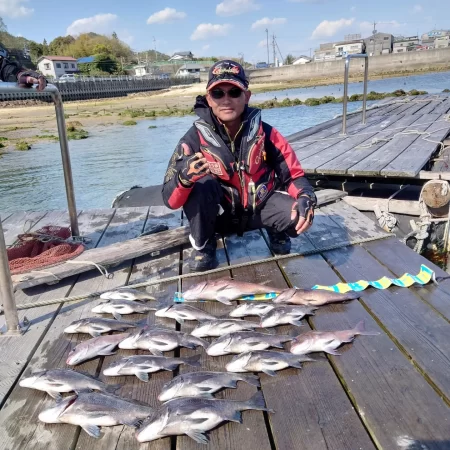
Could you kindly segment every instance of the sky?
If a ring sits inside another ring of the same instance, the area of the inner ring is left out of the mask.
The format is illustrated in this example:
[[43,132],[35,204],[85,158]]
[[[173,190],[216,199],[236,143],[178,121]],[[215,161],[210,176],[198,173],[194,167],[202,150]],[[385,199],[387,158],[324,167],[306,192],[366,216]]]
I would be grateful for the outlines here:
[[[154,49],[171,55],[177,51],[192,51],[195,56],[243,56],[249,62],[267,61],[266,30],[268,28],[270,44],[275,34],[278,47],[276,57],[292,54],[296,56],[304,54],[309,56],[320,43],[342,40],[346,34],[361,33],[363,38],[371,34],[374,20],[378,31],[407,36],[421,34],[436,28],[450,29],[450,18],[448,0],[383,0],[358,2],[354,0],[217,0],[135,0],[131,2],[111,0],[76,0],[72,1],[50,0],[0,0],[0,14],[7,26],[10,33],[40,42],[69,34],[75,35],[89,31],[110,35],[113,31],[135,51]],[[273,50],[270,46],[270,61],[273,61]]]

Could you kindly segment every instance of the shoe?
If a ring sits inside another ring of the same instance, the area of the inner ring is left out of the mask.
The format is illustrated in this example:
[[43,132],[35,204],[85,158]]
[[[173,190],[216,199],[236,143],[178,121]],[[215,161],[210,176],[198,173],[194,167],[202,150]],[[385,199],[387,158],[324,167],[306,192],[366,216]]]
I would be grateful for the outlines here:
[[218,261],[216,255],[217,242],[215,238],[210,239],[202,250],[194,250],[193,254],[193,258],[189,262],[189,267],[190,271],[195,272],[200,272],[210,270],[216,268],[218,265]]
[[285,255],[290,253],[291,249],[291,241],[288,235],[284,232],[277,232],[271,229],[267,229],[270,244],[270,248],[275,255]]

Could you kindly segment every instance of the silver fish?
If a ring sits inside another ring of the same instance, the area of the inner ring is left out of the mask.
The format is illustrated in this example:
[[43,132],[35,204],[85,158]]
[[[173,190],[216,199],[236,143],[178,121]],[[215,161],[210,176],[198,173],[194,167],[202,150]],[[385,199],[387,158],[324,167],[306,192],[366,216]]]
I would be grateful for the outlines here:
[[164,385],[158,397],[160,401],[165,402],[177,397],[192,397],[201,396],[213,398],[212,394],[224,388],[236,388],[238,381],[242,381],[254,386],[260,387],[259,377],[252,374],[237,374],[222,372],[201,371],[197,372],[187,373],[179,375]]
[[117,321],[122,319],[121,315],[133,314],[134,313],[139,313],[143,314],[156,309],[156,305],[152,306],[149,304],[135,301],[127,300],[109,300],[94,307],[91,311],[95,313],[111,313]]
[[231,300],[236,300],[245,295],[254,295],[274,292],[278,292],[281,290],[275,288],[252,283],[237,281],[229,279],[217,279],[219,280],[207,281],[196,284],[182,294],[185,301],[208,300],[215,300],[228,305],[232,305]]
[[270,347],[283,348],[283,343],[292,340],[293,337],[285,335],[270,334],[251,331],[241,331],[222,336],[212,342],[206,350],[207,354],[211,356],[218,356],[228,354],[237,354],[254,350],[264,350]]
[[113,393],[122,386],[120,385],[108,385],[86,373],[79,372],[69,369],[52,369],[33,373],[19,382],[20,386],[47,392],[52,397],[59,401],[62,399],[60,393],[63,393],[75,391],[77,393],[88,390],[96,390],[109,393]]
[[118,334],[101,336],[81,342],[71,350],[66,361],[67,365],[77,365],[83,362],[98,356],[106,356],[116,354],[113,351],[119,344],[123,340],[129,337],[131,333]]
[[318,308],[313,306],[293,305],[284,305],[275,305],[273,309],[263,316],[261,317],[261,321],[260,325],[265,328],[274,327],[278,325],[291,324],[297,326],[302,326],[302,323],[299,321],[306,315],[314,315],[314,311]]
[[239,331],[248,330],[252,330],[261,327],[259,323],[255,322],[237,319],[219,319],[215,318],[217,319],[203,321],[190,333],[194,336],[201,337],[216,337],[235,332]]
[[239,305],[229,313],[230,317],[238,318],[248,316],[261,316],[266,314],[276,306],[271,302],[258,302],[260,301],[255,302],[251,301],[252,302],[246,302]]
[[277,371],[290,367],[301,368],[301,362],[314,360],[303,355],[293,355],[289,353],[274,351],[252,351],[243,353],[235,356],[226,366],[226,370],[230,372],[263,372],[270,376],[275,376]]
[[65,333],[85,333],[89,334],[94,337],[100,336],[100,334],[105,333],[112,331],[124,331],[130,328],[135,328],[137,324],[129,322],[121,321],[113,319],[109,319],[96,317],[91,317],[78,320],[73,322],[67,327],[64,330]]
[[335,351],[341,344],[352,342],[356,335],[379,335],[379,332],[371,332],[365,330],[364,321],[360,321],[353,329],[349,330],[321,332],[322,331],[311,331],[301,334],[292,341],[290,349],[291,353],[298,355],[303,355],[309,353],[322,351],[334,355],[339,355],[341,354]]
[[156,299],[145,291],[141,291],[132,288],[122,287],[123,288],[118,288],[104,293],[100,295],[100,299],[117,300],[128,300],[132,301],[141,300],[154,300]]
[[360,297],[362,293],[358,292],[350,291],[346,293],[337,293],[333,291],[323,290],[313,290],[290,288],[292,289],[287,289],[280,293],[277,297],[273,299],[273,303],[284,303],[300,305],[306,305],[319,306],[331,303],[341,302],[356,299]]
[[242,423],[242,417],[241,412],[247,410],[272,411],[266,408],[262,392],[258,391],[249,401],[236,401],[198,397],[176,398],[165,403],[148,417],[136,433],[136,437],[139,442],[146,442],[169,436],[186,434],[200,444],[205,444],[209,441],[205,433],[223,422],[230,421]]
[[119,344],[119,348],[126,349],[138,349],[147,350],[157,356],[161,356],[162,352],[171,351],[178,347],[184,347],[194,349],[198,346],[201,346],[205,348],[208,346],[208,342],[197,337],[181,332],[161,327],[157,327],[155,328],[145,328],[135,333],[128,338],[124,340]]
[[172,304],[156,311],[155,315],[158,317],[163,317],[175,319],[178,323],[182,324],[186,320],[190,321],[197,320],[197,321],[217,318],[213,315],[208,313],[207,312],[189,305],[183,304]]
[[153,373],[162,370],[173,371],[181,364],[200,367],[200,355],[195,355],[191,357],[183,358],[174,358],[161,356],[139,355],[125,357],[115,362],[102,371],[105,376],[111,376],[134,375],[143,381],[147,382],[149,379],[149,373]]
[[152,414],[154,410],[150,407],[136,402],[111,395],[107,395],[102,393],[80,393],[80,394],[66,398],[54,406],[40,413],[38,418],[45,423],[64,423],[81,426],[86,433],[95,438],[100,438],[100,426],[104,426],[127,425],[133,427],[138,427],[145,418]]

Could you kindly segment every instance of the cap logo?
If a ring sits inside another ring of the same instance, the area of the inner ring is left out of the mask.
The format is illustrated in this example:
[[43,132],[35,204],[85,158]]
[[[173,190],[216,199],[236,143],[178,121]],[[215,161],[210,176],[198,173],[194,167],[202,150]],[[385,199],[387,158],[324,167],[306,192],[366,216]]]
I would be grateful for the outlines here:
[[212,74],[217,76],[218,75],[226,74],[227,73],[236,75],[240,73],[240,71],[239,67],[235,66],[227,67],[222,66],[218,66],[213,69]]

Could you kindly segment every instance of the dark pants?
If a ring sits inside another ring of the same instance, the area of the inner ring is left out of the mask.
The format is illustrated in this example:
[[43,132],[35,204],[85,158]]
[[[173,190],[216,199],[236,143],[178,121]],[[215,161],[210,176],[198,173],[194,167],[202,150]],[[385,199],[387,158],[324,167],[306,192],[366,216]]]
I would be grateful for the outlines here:
[[[231,206],[224,197],[222,189],[217,179],[210,176],[206,176],[196,182],[183,208],[190,225],[192,238],[195,242],[195,247],[201,249],[216,231],[225,234],[261,228],[268,228],[278,232],[285,232],[292,237],[298,236],[295,230],[297,220],[291,221],[291,211],[294,201],[289,195],[278,192],[272,194],[260,210],[254,215],[250,214],[246,221],[242,222],[242,213],[237,212],[233,217],[230,210]],[[225,212],[219,215],[220,204]]]

